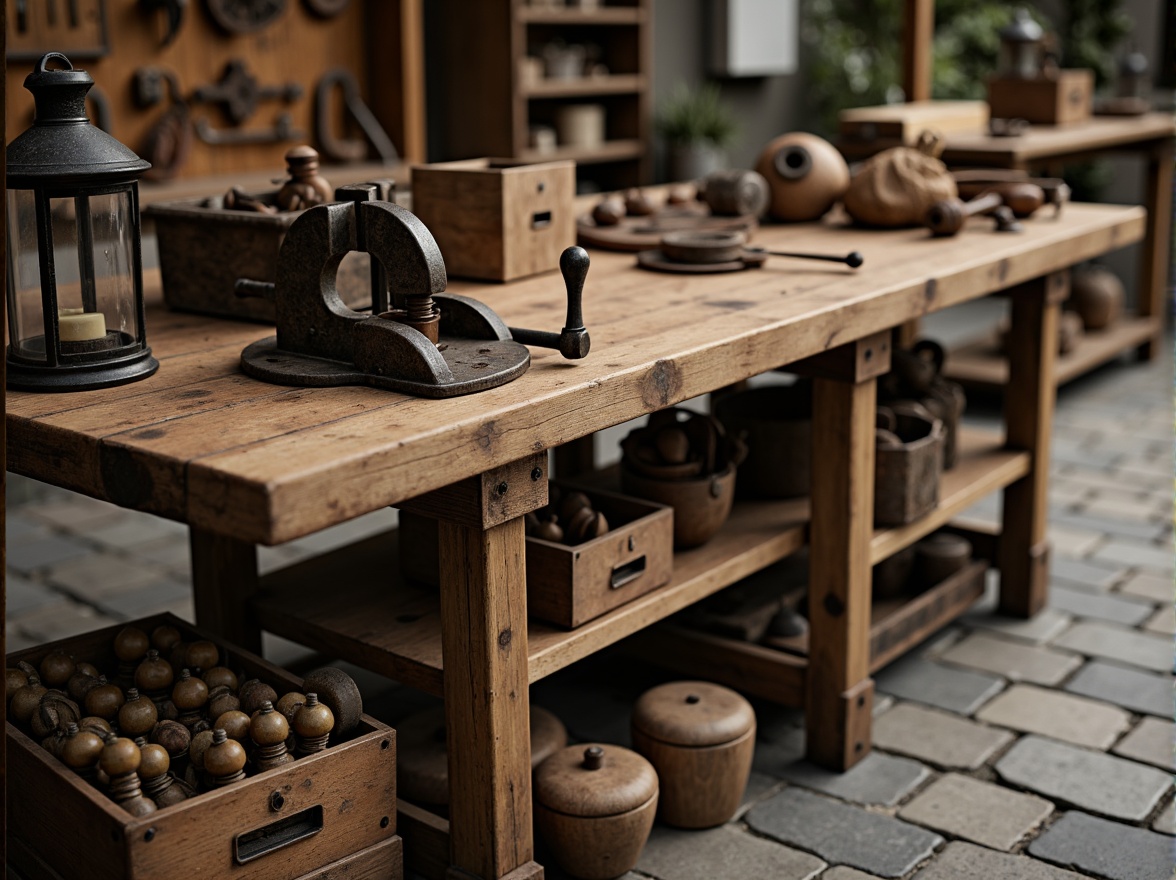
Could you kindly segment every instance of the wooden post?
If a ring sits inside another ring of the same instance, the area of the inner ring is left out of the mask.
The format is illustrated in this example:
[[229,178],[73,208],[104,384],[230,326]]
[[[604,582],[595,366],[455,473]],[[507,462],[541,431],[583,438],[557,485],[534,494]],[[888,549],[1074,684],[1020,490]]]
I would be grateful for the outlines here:
[[904,0],[902,47],[902,84],[906,101],[920,101],[932,99],[932,56],[934,25],[934,0]]
[[258,590],[257,548],[254,544],[216,534],[197,527],[190,527],[191,563],[196,622],[246,650],[261,654],[261,630],[248,604]]
[[1172,215],[1173,166],[1173,140],[1169,138],[1158,143],[1147,152],[1147,180],[1145,188],[1145,206],[1148,212],[1148,223],[1143,242],[1137,312],[1141,316],[1154,317],[1158,320],[1154,336],[1138,348],[1139,357],[1148,360],[1155,358],[1163,339],[1166,293],[1168,286]]
[[1004,392],[1004,411],[1007,447],[1027,451],[1032,455],[1029,474],[1005,488],[1003,500],[1003,524],[997,557],[1001,574],[1000,613],[1029,618],[1044,607],[1048,590],[1048,544],[1046,540],[1050,438],[1055,396],[1054,368],[1057,349],[1057,332],[1060,304],[1069,294],[1069,271],[1038,278],[1009,291],[1011,302],[1011,325],[1008,340],[1009,380]]
[[595,434],[590,434],[555,447],[554,454],[555,475],[557,479],[568,479],[592,472],[595,468]]
[[[873,683],[869,676],[871,607],[870,543],[873,532],[876,388],[876,376],[888,371],[890,362],[889,331],[841,348],[815,360],[813,431],[809,599],[810,645],[805,697],[806,753],[811,761],[836,770],[846,770],[870,753]],[[841,376],[828,368],[834,359],[842,362]]]
[[451,878],[494,880],[516,872],[511,878],[542,877],[542,868],[533,862],[524,524],[521,516],[484,530],[441,520],[439,534],[444,683],[450,787]]

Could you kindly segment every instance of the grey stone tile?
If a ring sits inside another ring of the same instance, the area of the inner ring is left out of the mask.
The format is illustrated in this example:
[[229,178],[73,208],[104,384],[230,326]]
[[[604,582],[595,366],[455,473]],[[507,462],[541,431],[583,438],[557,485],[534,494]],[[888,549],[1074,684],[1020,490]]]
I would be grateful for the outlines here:
[[1173,548],[1169,546],[1161,546],[1115,538],[1099,548],[1092,558],[1093,561],[1147,569],[1170,576],[1173,570]]
[[1176,591],[1172,576],[1148,572],[1139,572],[1128,578],[1119,586],[1117,592],[1125,595],[1136,596],[1156,602],[1170,604],[1176,600]]
[[1151,826],[1154,831],[1169,835],[1176,835],[1176,800],[1168,804],[1159,814]]
[[5,607],[6,619],[10,621],[26,613],[46,605],[59,601],[62,597],[48,586],[28,580],[18,575],[8,574],[6,578]]
[[1139,724],[1111,750],[1116,754],[1176,772],[1176,761],[1173,754],[1176,725],[1172,721],[1148,717],[1141,720]]
[[945,666],[916,657],[907,656],[886,667],[875,676],[876,689],[901,698],[968,715],[1001,690],[1004,685],[1000,678],[987,674]]
[[1105,658],[1157,671],[1171,671],[1173,663],[1172,639],[1112,625],[1095,622],[1080,622],[1073,626],[1059,637],[1054,643],[1057,647],[1073,649],[1088,656]]
[[1024,856],[1001,853],[962,841],[957,841],[949,844],[935,860],[916,874],[913,880],[1083,880],[1082,876]]
[[166,571],[160,567],[110,554],[99,554],[52,567],[46,574],[48,580],[79,597],[95,600],[107,599],[122,593],[135,591],[167,578]]
[[[1072,523],[1064,512],[1051,511],[1050,521],[1047,533],[1047,537],[1055,554],[1076,558],[1081,558],[1092,552],[1106,539],[1104,531],[1094,529],[1084,524]],[[1144,533],[1143,538],[1151,537],[1150,533]],[[1154,533],[1154,526],[1149,530]]]
[[[1051,515],[1050,533],[1052,537],[1055,524],[1070,530],[1080,531],[1088,535],[1109,535],[1118,538],[1136,539],[1142,541],[1150,541],[1156,533],[1156,523],[1152,522],[1105,517],[1086,512],[1080,513],[1064,513]],[[1099,541],[1091,541],[1086,544],[1084,552],[1066,554],[1080,556],[1094,549]],[[1094,552],[1096,558],[1101,554]]]
[[1109,589],[1125,572],[1124,566],[1113,564],[1099,564],[1095,562],[1069,559],[1064,557],[1050,559],[1050,574],[1051,582],[1070,583],[1102,590]]
[[10,547],[18,540],[32,540],[46,537],[51,533],[45,524],[23,512],[19,507],[14,511],[8,511],[5,520],[5,537]]
[[808,880],[817,876],[826,866],[825,862],[811,855],[754,835],[729,825],[707,830],[678,830],[659,825],[653,831],[636,866],[637,870],[664,880],[710,880],[721,877],[769,877],[784,880]]
[[1129,821],[1143,821],[1172,784],[1168,776],[1155,768],[1029,734],[1018,742],[994,765],[997,772],[1008,783],[1098,814]]
[[995,849],[1008,851],[1052,813],[1053,805],[1044,799],[957,774],[950,773],[932,782],[899,811],[899,817],[954,837],[960,837]]
[[[1055,608],[1046,608],[1027,620],[1003,616],[994,612],[983,614],[971,614],[962,619],[967,625],[997,633],[1005,637],[1037,645],[1046,643],[1065,630],[1071,621],[1070,615]],[[1051,594],[1056,591],[1051,588]]]
[[135,559],[148,562],[163,567],[176,574],[182,574],[190,578],[191,560],[190,545],[187,537],[168,536],[134,547],[132,554]]
[[[38,644],[78,635],[116,623],[117,619],[101,613],[89,606],[60,597],[57,602],[43,606],[22,616],[15,624],[18,633]],[[11,643],[7,649],[13,650]]]
[[822,874],[820,880],[877,880],[876,875],[869,874],[844,866],[835,866]]
[[128,511],[111,503],[75,494],[71,494],[66,497],[55,499],[30,506],[29,514],[44,522],[53,526],[83,533],[91,527],[109,524],[127,515]]
[[930,771],[917,761],[876,752],[872,752],[853,767],[843,772],[830,771],[806,761],[797,762],[786,769],[783,775],[789,782],[857,803],[873,805],[893,805],[931,776]]
[[1013,740],[1013,734],[979,724],[957,716],[910,703],[902,703],[875,720],[873,727],[873,741],[875,747],[900,753],[944,768],[973,770],[979,767],[993,754]]
[[94,551],[89,545],[65,535],[52,534],[47,536],[27,541],[18,541],[8,544],[6,559],[8,568],[24,574],[90,556]]
[[150,515],[135,515],[120,518],[113,523],[105,524],[101,527],[87,529],[85,533],[86,539],[114,549],[130,549],[167,537],[175,537],[187,541],[187,527],[182,524]]
[[1176,609],[1170,604],[1161,605],[1144,623],[1142,628],[1146,631],[1169,636],[1176,634]]
[[1075,695],[1025,684],[1019,684],[1011,687],[984,706],[977,714],[977,719],[1023,732],[1035,733],[1078,745],[1105,750],[1130,726],[1130,714],[1115,706]]
[[189,584],[174,579],[166,578],[151,584],[144,588],[125,592],[95,600],[95,604],[103,611],[117,617],[130,619],[149,615],[168,608],[175,603],[190,599],[193,590]]
[[805,730],[784,719],[767,717],[757,706],[757,727],[755,751],[753,757],[753,771],[778,779],[782,779],[790,766],[803,759],[805,752]]
[[944,842],[941,836],[893,818],[793,788],[788,788],[749,811],[745,820],[757,832],[816,854],[828,862],[850,866],[886,878],[900,878],[933,853]]
[[1173,715],[1173,688],[1171,678],[1120,665],[1095,660],[1087,663],[1063,688],[1068,691],[1119,705],[1136,712],[1166,717]]
[[1079,655],[1054,650],[1050,648],[1027,645],[977,632],[944,653],[942,659],[951,663],[1000,675],[1015,681],[1028,681],[1047,685],[1056,684],[1082,663]]
[[1139,497],[1131,498],[1116,497],[1108,493],[1100,493],[1097,497],[1090,499],[1084,504],[1081,512],[1086,515],[1116,522],[1128,521],[1137,523],[1154,522],[1163,516],[1156,506]]
[[1171,877],[1173,869],[1173,841],[1169,837],[1074,811],[1066,814],[1028,847],[1031,855],[1063,866],[1070,867],[1111,880],[1160,880]]
[[1072,451],[1067,449],[1064,444],[1057,444],[1062,448],[1051,448],[1051,462],[1058,463],[1074,464],[1086,468],[1107,471],[1124,459],[1123,453],[1111,449],[1107,450],[1081,449]]
[[1113,594],[1098,594],[1067,589],[1054,586],[1049,590],[1049,603],[1051,607],[1067,612],[1075,617],[1099,619],[1129,626],[1137,626],[1151,615],[1154,606],[1134,598],[1126,598]]
[[783,784],[779,779],[753,770],[749,775],[748,783],[745,789],[741,804],[741,808],[748,806],[762,799],[769,793]]

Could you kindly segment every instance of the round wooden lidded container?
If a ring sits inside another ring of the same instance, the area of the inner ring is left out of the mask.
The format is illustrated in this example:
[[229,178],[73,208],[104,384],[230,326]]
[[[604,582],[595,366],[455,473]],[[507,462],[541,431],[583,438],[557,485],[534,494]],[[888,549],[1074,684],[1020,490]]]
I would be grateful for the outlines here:
[[582,744],[561,749],[547,759],[535,772],[534,809],[536,825],[558,863],[569,873],[584,880],[604,880],[622,875],[635,865],[648,838],[657,812],[658,794],[658,777],[652,765],[639,754],[619,746],[602,744]]
[[668,824],[684,828],[708,828],[727,822],[739,807],[751,769],[756,727],[755,712],[746,699],[728,688],[706,682],[684,681],[657,686],[643,694],[635,704],[632,719],[633,746],[655,766],[661,782],[660,818]]
[[[399,796],[410,803],[433,808],[447,808],[449,801],[448,766],[444,708],[440,706],[416,713],[397,724],[397,783]],[[531,765],[533,770],[554,752],[566,746],[568,739],[567,731],[562,722],[552,713],[539,707],[530,706]]]

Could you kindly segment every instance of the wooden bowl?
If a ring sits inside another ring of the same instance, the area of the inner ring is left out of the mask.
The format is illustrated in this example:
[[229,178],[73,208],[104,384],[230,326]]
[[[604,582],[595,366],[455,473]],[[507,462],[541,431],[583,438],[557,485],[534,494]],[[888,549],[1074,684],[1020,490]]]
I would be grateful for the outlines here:
[[731,436],[745,435],[748,451],[747,457],[740,465],[739,497],[788,498],[809,495],[811,479],[811,451],[812,413],[811,386],[806,383],[797,383],[791,386],[779,385],[754,388],[721,397],[714,404],[715,415]]
[[622,461],[621,470],[621,486],[624,493],[672,507],[674,511],[674,547],[679,550],[696,547],[706,542],[720,529],[729,516],[734,499],[736,468],[734,464],[728,464],[722,471],[692,479],[669,481],[652,479],[635,472]]

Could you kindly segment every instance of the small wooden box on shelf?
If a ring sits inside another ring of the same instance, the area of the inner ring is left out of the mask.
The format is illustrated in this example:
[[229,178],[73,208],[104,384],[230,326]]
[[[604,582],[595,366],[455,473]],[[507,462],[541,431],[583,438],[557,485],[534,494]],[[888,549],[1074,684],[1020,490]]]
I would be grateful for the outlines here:
[[1007,77],[995,77],[988,82],[988,101],[992,118],[1021,118],[1035,124],[1064,124],[1084,121],[1092,115],[1094,78],[1093,71],[1086,69],[1065,69],[1057,71],[1056,77],[1041,76],[1034,79]]
[[[529,616],[566,628],[576,628],[669,582],[673,569],[673,509],[664,506],[597,489],[587,489],[593,508],[604,515],[611,527],[607,533],[575,545],[529,536],[526,540],[527,597]],[[412,579],[434,585],[439,583],[437,521],[401,510],[398,530],[402,571]]]
[[[137,818],[81,777],[10,722],[6,724],[9,813],[9,863],[29,880],[68,880],[82,876],[96,880],[169,880],[177,876],[280,880],[322,880],[338,876],[402,877],[402,844],[396,833],[395,731],[365,714],[349,739],[281,766]],[[131,622],[146,632],[164,624],[176,627],[185,639],[211,639],[229,653],[228,665],[277,688],[300,690],[302,681],[257,656],[237,649],[167,613]],[[46,654],[59,649],[104,669],[116,666],[111,645],[121,625],[7,655],[9,667],[22,660],[37,665]]]

